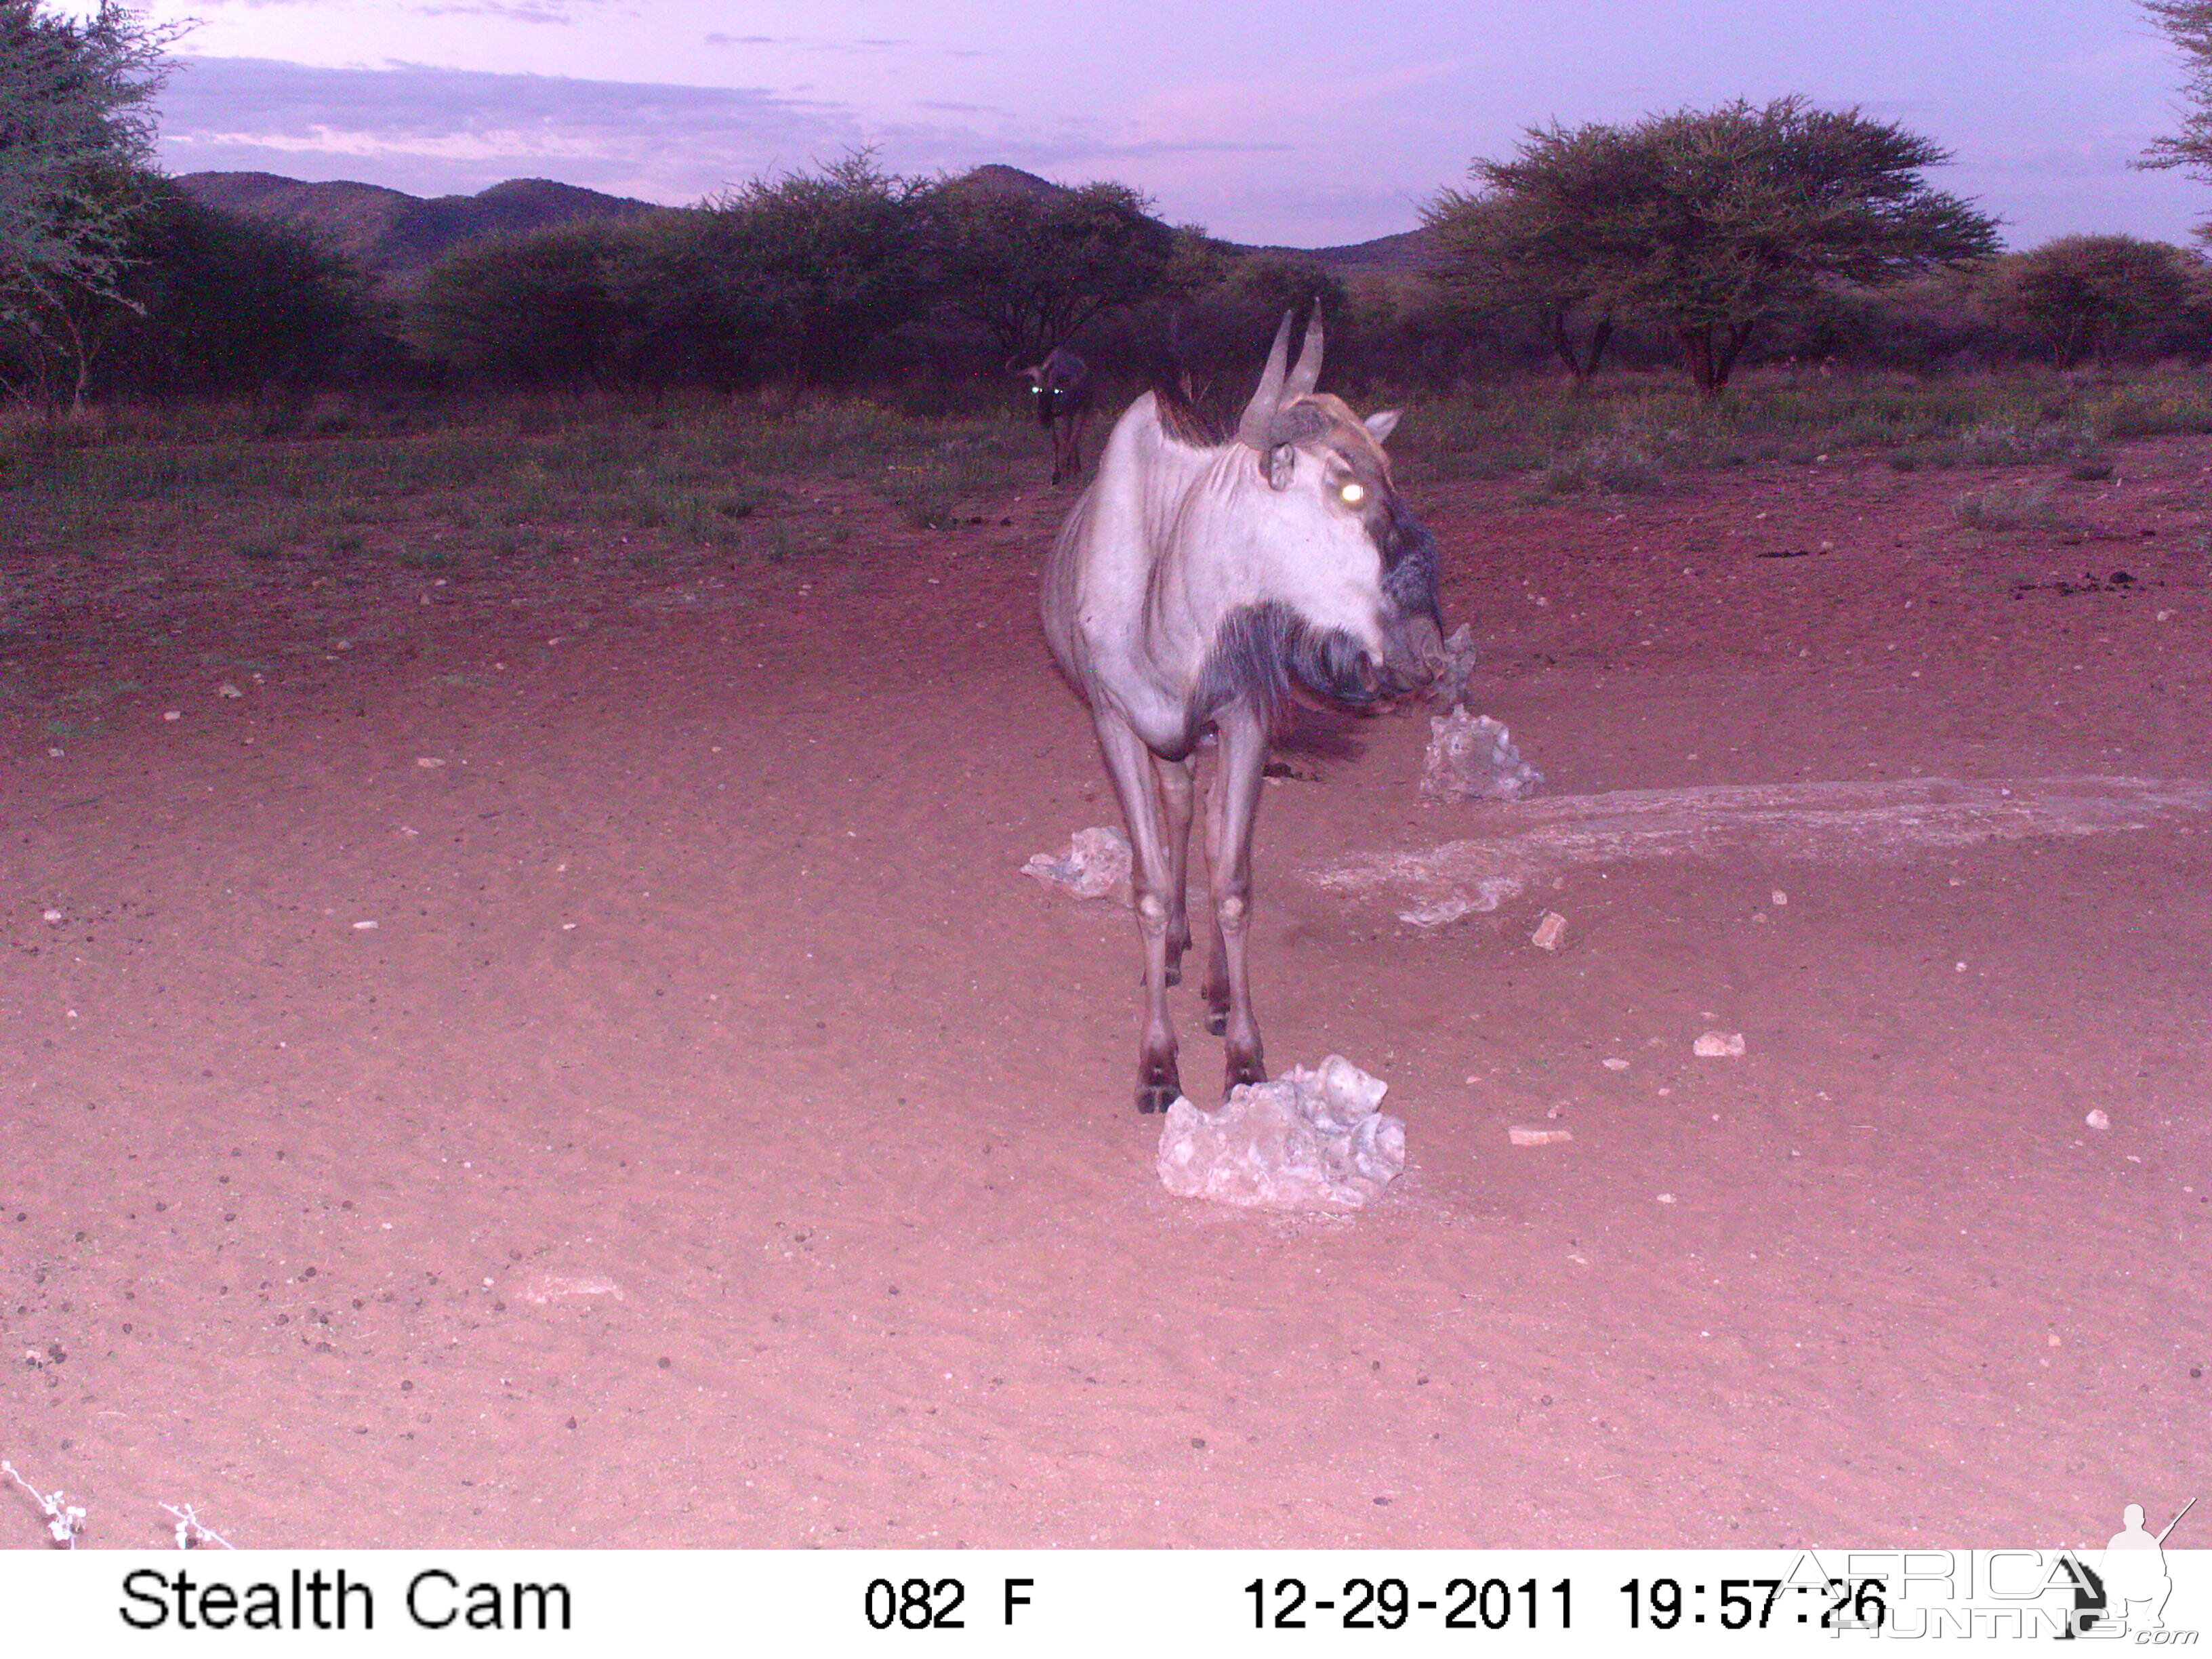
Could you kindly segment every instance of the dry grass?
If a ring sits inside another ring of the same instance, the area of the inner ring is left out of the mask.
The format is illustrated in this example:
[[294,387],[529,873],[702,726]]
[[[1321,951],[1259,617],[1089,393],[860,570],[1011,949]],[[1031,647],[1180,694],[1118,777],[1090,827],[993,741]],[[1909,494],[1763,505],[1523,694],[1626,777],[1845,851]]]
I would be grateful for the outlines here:
[[[875,494],[915,528],[947,530],[970,522],[986,502],[1041,485],[1042,447],[1024,409],[1012,402],[987,415],[917,416],[872,401],[822,402],[776,410],[704,397],[694,399],[515,398],[440,409],[310,407],[278,422],[250,409],[206,404],[167,411],[104,410],[59,429],[29,422],[0,427],[0,489],[10,549],[93,558],[109,550],[204,538],[252,563],[307,562],[339,571],[380,562],[446,574],[519,562],[542,568],[582,556],[771,565],[840,556],[852,532],[815,504],[834,492]],[[1413,398],[1393,450],[1409,484],[1455,477],[1523,476],[1542,495],[1649,490],[1675,472],[1876,449],[1899,468],[2069,465],[2075,477],[2094,475],[2104,442],[2157,432],[2212,430],[2212,392],[2195,376],[2148,370],[2131,375],[1750,376],[1718,403],[1705,403],[1671,375],[1620,375],[1571,398],[1554,380],[1502,381],[1449,398]],[[2024,502],[1961,502],[1962,522],[2036,521]]]

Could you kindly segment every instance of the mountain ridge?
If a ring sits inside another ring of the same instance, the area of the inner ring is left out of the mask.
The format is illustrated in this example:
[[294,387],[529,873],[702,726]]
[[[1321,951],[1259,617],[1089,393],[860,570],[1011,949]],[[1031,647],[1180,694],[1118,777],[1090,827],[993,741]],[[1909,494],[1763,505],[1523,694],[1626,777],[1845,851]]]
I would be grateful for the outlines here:
[[[542,179],[509,179],[471,196],[416,197],[390,187],[351,180],[310,181],[258,172],[199,172],[179,175],[175,181],[200,202],[223,211],[297,225],[314,232],[335,251],[356,260],[372,278],[386,286],[404,289],[446,252],[488,238],[595,219],[630,220],[665,210],[656,204]],[[1402,275],[1419,272],[1425,263],[1427,233],[1417,228],[1354,244],[1315,248],[1224,243],[1239,252],[1302,260],[1340,279],[1364,275]],[[1006,164],[990,163],[973,169],[954,182],[969,190],[1046,199],[1068,188]]]

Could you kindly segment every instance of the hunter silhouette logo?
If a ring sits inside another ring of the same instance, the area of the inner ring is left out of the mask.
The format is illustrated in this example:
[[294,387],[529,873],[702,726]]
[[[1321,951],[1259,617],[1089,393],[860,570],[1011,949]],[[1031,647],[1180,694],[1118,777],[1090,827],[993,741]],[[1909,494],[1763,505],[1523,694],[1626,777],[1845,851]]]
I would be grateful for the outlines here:
[[2163,1544],[2197,1501],[2192,1497],[2159,1534],[2152,1534],[2144,1528],[2144,1511],[2140,1504],[2129,1504],[2123,1511],[2123,1529],[2110,1539],[2097,1570],[2069,1554],[2062,1563],[2062,1569],[2075,1584],[2075,1612],[2064,1640],[2094,1631],[2100,1636],[2165,1631],[2162,1615],[2172,1586],[2163,1553]]

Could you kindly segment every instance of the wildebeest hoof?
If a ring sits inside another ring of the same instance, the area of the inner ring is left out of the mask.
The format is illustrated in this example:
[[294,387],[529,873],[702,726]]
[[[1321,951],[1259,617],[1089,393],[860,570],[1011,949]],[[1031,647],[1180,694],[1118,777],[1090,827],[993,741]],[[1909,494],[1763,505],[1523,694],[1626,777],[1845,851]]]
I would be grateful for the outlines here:
[[1178,1071],[1171,1053],[1165,1060],[1148,1063],[1141,1067],[1135,1097],[1138,1111],[1146,1115],[1164,1113],[1182,1093]]
[[1226,1007],[1209,1007],[1206,1015],[1206,1024],[1208,1032],[1214,1036],[1221,1036],[1225,1032],[1228,1013]]

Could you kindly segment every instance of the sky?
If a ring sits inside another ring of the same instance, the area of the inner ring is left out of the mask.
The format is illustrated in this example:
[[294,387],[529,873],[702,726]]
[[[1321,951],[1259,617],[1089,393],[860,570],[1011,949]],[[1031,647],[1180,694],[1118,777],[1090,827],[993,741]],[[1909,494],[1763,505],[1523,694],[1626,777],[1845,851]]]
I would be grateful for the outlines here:
[[171,171],[246,170],[381,184],[417,194],[469,193],[509,177],[543,177],[662,203],[687,203],[762,174],[806,168],[866,144],[894,172],[928,174],[1002,161],[1066,183],[1117,179],[1148,193],[1163,217],[1238,240],[1316,247],[1413,228],[1425,198],[1464,179],[1470,157],[1508,155],[1532,125],[1631,120],[1650,112],[1796,94],[1902,123],[1954,154],[1931,179],[1997,216],[2014,247],[2075,232],[2124,232],[2179,241],[2212,212],[2212,183],[2128,167],[2151,139],[2178,127],[2179,59],[2128,0],[1401,0],[1361,9],[1337,0],[811,0],[803,6],[721,0],[140,0],[154,21],[191,21],[163,99],[163,161]]

